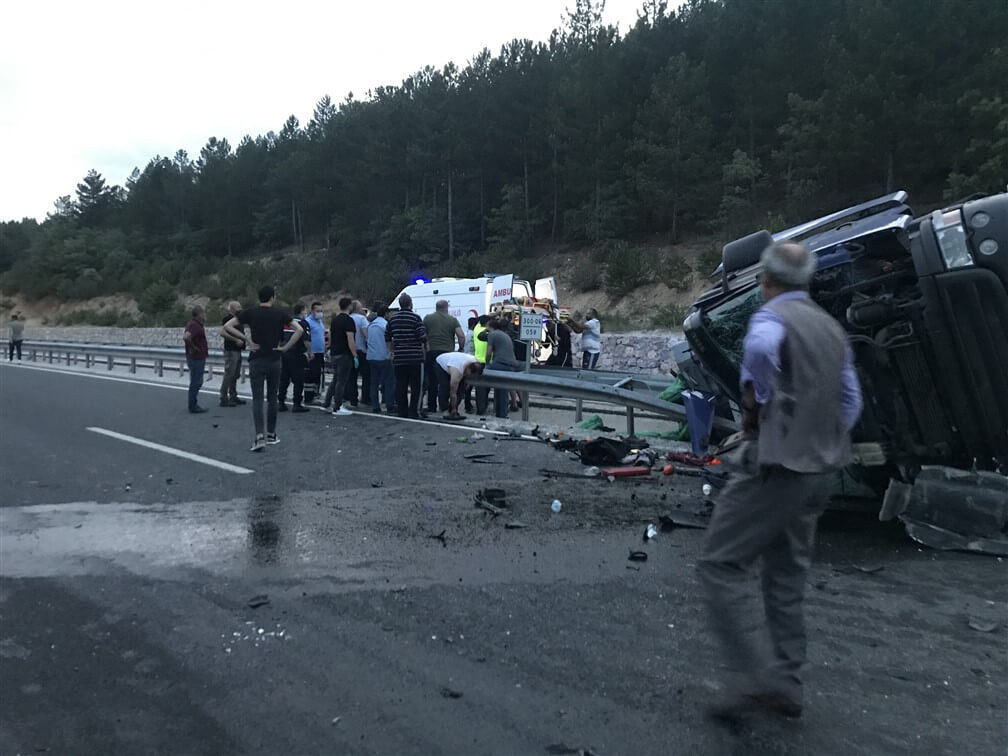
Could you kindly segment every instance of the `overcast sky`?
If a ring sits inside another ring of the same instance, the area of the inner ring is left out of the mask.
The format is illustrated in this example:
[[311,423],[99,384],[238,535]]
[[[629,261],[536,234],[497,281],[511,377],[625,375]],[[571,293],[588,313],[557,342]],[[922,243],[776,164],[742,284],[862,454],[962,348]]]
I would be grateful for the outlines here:
[[[210,136],[226,137],[235,147],[243,136],[278,131],[291,113],[306,125],[316,102],[327,93],[337,103],[352,91],[359,99],[378,85],[395,85],[426,64],[438,67],[452,60],[461,68],[484,46],[496,54],[501,45],[517,37],[545,41],[575,0],[271,0],[171,0],[10,0],[5,4],[0,52],[0,219],[43,218],[59,195],[73,194],[77,183],[91,167],[101,172],[109,183],[122,184],[135,166],[142,168],[156,154],[171,156],[181,147],[195,158]],[[603,19],[625,33],[635,22],[643,0],[607,0]]]

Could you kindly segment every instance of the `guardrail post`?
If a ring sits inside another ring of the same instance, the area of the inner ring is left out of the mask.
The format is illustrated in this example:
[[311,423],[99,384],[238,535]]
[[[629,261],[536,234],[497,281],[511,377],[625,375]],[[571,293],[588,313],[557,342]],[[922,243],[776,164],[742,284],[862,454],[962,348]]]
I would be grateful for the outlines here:
[[155,361],[155,368],[158,376],[163,378],[164,368],[164,359],[159,359]]
[[580,423],[583,419],[583,400],[579,398],[575,400],[575,422]]
[[107,369],[108,371],[112,371],[114,366],[114,358],[111,354],[107,358]]
[[85,365],[86,369],[90,369],[91,365],[91,357],[90,353],[85,353]]
[[33,348],[30,352],[30,360],[34,362],[37,362],[37,351]]
[[186,365],[184,361],[180,361],[179,366],[179,376],[180,378],[184,377]]
[[630,406],[626,407],[627,429],[628,438],[633,438],[635,435],[635,425],[634,408]]
[[67,366],[71,366],[71,355],[70,351],[67,351],[66,358],[66,362]]
[[137,361],[136,357],[131,357],[130,362],[130,372],[135,374],[136,373]]

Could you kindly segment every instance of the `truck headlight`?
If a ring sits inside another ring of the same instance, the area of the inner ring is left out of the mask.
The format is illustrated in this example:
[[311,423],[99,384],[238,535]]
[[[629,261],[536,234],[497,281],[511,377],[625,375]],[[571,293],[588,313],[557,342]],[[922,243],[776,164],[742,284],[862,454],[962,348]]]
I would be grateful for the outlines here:
[[932,223],[946,268],[951,269],[970,266],[974,264],[973,257],[968,245],[960,211],[956,210],[943,213],[936,210],[932,215]]

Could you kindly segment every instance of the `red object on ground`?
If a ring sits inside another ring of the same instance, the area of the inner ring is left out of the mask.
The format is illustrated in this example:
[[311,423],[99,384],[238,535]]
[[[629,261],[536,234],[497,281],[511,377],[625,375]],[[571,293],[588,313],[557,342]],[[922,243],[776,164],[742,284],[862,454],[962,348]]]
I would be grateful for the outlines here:
[[601,468],[602,477],[628,477],[635,476],[650,475],[651,471],[650,468],[641,466],[620,466],[614,467]]
[[663,468],[663,474],[667,476],[673,475],[675,473],[675,469],[674,465],[670,464],[666,464]]

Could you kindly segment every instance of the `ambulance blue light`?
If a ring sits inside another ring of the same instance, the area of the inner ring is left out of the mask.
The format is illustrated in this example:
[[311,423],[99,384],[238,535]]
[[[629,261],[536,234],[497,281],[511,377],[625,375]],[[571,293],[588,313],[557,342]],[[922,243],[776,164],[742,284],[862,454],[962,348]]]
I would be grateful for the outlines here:
[[415,280],[416,285],[421,285],[425,283],[424,279],[420,278],[419,278]]

